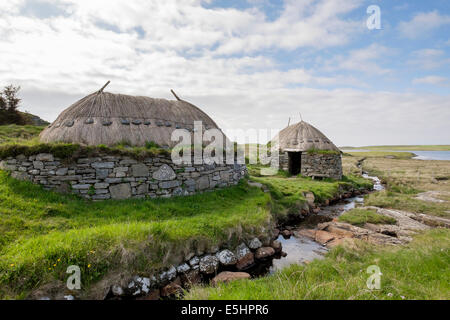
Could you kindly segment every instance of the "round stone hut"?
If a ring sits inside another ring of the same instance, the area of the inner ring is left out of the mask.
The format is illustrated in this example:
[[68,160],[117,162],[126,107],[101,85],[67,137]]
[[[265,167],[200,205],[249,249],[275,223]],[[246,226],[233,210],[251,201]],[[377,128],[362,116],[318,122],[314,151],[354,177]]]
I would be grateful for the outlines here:
[[[11,150],[11,155],[4,159],[0,159],[0,168],[11,172],[13,177],[43,185],[45,189],[74,193],[88,199],[96,200],[182,196],[235,185],[247,174],[246,166],[236,162],[212,163],[196,158],[191,153],[191,161],[173,161],[169,149],[178,143],[171,140],[174,129],[186,129],[193,135],[200,130],[219,129],[215,122],[205,113],[195,106],[181,99],[173,92],[177,99],[173,101],[102,92],[104,88],[75,103],[60,114],[58,118],[41,133],[40,138],[43,148],[28,149],[24,146]],[[145,146],[149,141],[163,147],[154,152],[152,147],[143,155],[140,149],[137,156],[131,148],[120,149],[108,148],[124,142],[131,147]],[[78,147],[76,152],[60,152],[60,148],[70,149],[74,146]],[[193,123],[198,121],[202,121],[202,127]],[[63,142],[68,144],[57,144]]]
[[300,175],[316,178],[325,178],[342,179],[342,165],[341,152],[324,134],[307,122],[301,121],[301,122],[291,125],[281,131],[272,142],[279,149],[280,167],[284,170],[294,175],[302,174]]

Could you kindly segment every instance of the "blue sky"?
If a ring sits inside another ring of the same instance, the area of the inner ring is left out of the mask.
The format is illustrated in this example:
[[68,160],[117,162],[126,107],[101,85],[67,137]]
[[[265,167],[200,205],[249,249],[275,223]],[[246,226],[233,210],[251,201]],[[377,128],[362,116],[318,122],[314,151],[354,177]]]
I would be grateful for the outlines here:
[[[112,81],[108,91],[168,98],[172,87],[183,98],[198,105],[224,128],[278,129],[286,125],[289,117],[298,122],[300,111],[304,119],[320,129],[339,145],[398,144],[450,144],[450,2],[442,0],[418,1],[382,0],[277,0],[217,1],[187,0],[146,1],[68,0],[10,0],[0,11],[0,85],[14,84],[22,86],[23,108],[52,121],[63,110],[80,98],[98,89],[108,80]],[[366,25],[369,5],[378,5],[381,11],[381,30],[369,30]]]

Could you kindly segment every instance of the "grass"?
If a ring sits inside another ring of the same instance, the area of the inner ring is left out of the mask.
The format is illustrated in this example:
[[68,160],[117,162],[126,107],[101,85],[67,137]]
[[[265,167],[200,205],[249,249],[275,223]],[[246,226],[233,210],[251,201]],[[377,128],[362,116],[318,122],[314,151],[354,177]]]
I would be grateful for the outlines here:
[[343,147],[340,149],[348,150],[355,149],[374,150],[374,151],[378,150],[383,151],[387,150],[392,151],[450,151],[450,145],[385,145],[383,146],[374,146],[352,147]]
[[181,258],[194,247],[209,247],[225,243],[236,243],[243,234],[259,235],[262,226],[267,228],[272,220],[269,207],[270,196],[255,188],[251,188],[244,183],[235,187],[185,198],[94,202],[85,201],[74,196],[57,194],[45,191],[41,187],[12,179],[5,173],[0,171],[0,231],[2,235],[0,245],[0,296],[5,297],[23,296],[43,283],[58,280],[64,281],[66,268],[70,265],[79,265],[84,276],[83,281],[86,289],[94,282],[113,270],[147,274],[153,269],[170,265],[176,257]]
[[357,176],[351,175],[346,176],[340,181],[329,179],[321,180],[323,181],[313,180],[308,177],[296,176],[298,177],[286,177],[281,174],[276,176],[266,177],[252,177],[252,180],[259,182],[267,186],[271,193],[273,200],[273,206],[272,211],[279,221],[283,219],[289,214],[299,212],[303,207],[306,201],[304,193],[309,192],[314,193],[316,203],[323,203],[325,200],[334,198],[335,196],[348,190],[355,189],[372,188],[372,182]]
[[374,210],[360,209],[353,209],[346,212],[338,218],[339,221],[351,224],[357,226],[363,226],[367,223],[376,224],[396,224],[396,220],[394,218],[386,216],[379,214]]
[[[450,231],[445,229],[436,229],[416,237],[413,242],[403,247],[380,247],[357,241],[353,245],[335,247],[323,260],[315,260],[306,266],[294,265],[271,276],[252,280],[242,280],[220,285],[216,288],[206,287],[196,287],[187,294],[186,299],[235,300],[239,299],[264,300],[277,300],[362,299],[398,300],[405,299],[441,299],[446,300],[450,299]],[[370,265],[377,265],[382,272],[380,290],[369,290],[365,284],[370,275],[365,272]]]
[[369,158],[384,158],[403,159],[410,159],[416,156],[414,153],[408,152],[392,152],[382,151],[360,152],[356,152],[346,151],[346,155],[349,155],[353,157],[364,158],[364,157]]
[[[371,194],[366,197],[365,204],[371,206],[375,206],[385,208],[389,208],[450,218],[450,202],[438,203],[420,200],[415,197],[420,193],[427,191],[438,191],[444,194],[450,194],[450,185],[447,180],[438,180],[437,178],[449,176],[450,168],[450,161],[407,160],[403,159],[396,159],[374,158],[375,157],[364,160],[363,169],[371,174],[380,177],[387,187],[387,190]],[[359,171],[355,169],[355,158],[349,157],[344,157],[344,164],[345,170],[352,172]]]
[[28,125],[23,126],[15,125],[0,125],[0,144],[7,143],[24,143],[37,138],[40,133],[45,127]]

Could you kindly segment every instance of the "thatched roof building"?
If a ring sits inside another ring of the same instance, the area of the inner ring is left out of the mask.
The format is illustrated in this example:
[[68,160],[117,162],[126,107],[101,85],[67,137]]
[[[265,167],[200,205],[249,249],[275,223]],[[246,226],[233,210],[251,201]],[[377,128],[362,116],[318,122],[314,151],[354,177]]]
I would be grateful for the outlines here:
[[324,178],[329,177],[336,179],[342,179],[342,168],[341,151],[321,132],[316,128],[306,122],[302,121],[282,130],[271,143],[280,150],[280,167],[294,175],[301,174],[305,176]]
[[102,89],[78,101],[62,112],[56,120],[41,133],[40,138],[42,142],[58,142],[75,143],[85,145],[105,145],[110,146],[120,143],[127,143],[133,146],[142,146],[151,141],[161,146],[173,147],[176,143],[171,141],[171,134],[176,129],[186,129],[194,133],[194,121],[202,121],[204,130],[218,128],[217,124],[205,113],[197,107],[181,99],[172,91],[177,100],[158,99],[146,97],[107,93]]
[[302,121],[301,122],[291,125],[281,131],[278,135],[279,148],[283,153],[284,151],[291,152],[305,152],[311,150],[334,151],[341,152],[323,133],[313,126],[306,122]]

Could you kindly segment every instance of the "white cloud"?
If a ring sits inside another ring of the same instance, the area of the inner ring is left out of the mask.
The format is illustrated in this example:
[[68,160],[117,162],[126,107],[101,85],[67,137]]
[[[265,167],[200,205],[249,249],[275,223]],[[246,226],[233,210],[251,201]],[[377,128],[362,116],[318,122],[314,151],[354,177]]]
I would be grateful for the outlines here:
[[432,75],[424,77],[420,78],[417,78],[413,79],[413,84],[419,84],[438,85],[442,86],[448,84],[448,79],[444,77]]
[[392,71],[379,65],[379,60],[385,60],[396,52],[392,49],[375,43],[361,49],[351,50],[346,56],[342,55],[336,55],[329,60],[324,62],[324,70],[330,71],[341,70],[357,71],[375,75],[383,75]]
[[432,11],[425,13],[419,13],[414,16],[410,21],[406,21],[399,23],[398,28],[401,34],[408,38],[413,39],[424,36],[428,34],[432,31],[444,25],[450,24],[450,15],[442,15],[437,11]]
[[435,69],[450,64],[450,58],[445,57],[445,53],[443,50],[435,49],[423,49],[412,52],[412,58],[407,63],[414,65],[423,69]]

